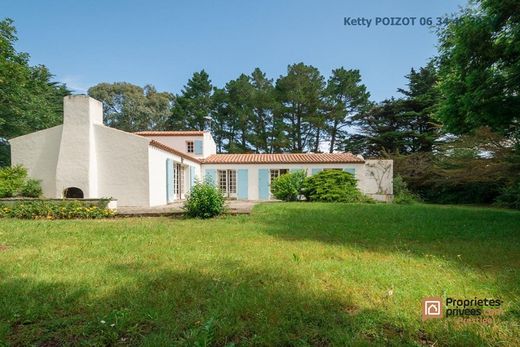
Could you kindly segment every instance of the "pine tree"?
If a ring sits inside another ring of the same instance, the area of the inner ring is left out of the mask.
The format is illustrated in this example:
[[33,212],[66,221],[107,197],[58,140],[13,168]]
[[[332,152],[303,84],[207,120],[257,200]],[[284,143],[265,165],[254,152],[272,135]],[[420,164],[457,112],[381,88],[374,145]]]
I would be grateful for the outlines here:
[[213,100],[212,101],[213,87],[208,75],[204,70],[195,73],[184,88],[181,95],[176,96],[172,114],[168,123],[169,127],[175,130],[205,130],[206,124],[206,118],[212,114]]
[[317,68],[300,63],[288,66],[287,76],[281,76],[276,82],[276,97],[280,105],[277,111],[284,127],[288,142],[287,150],[294,152],[299,152],[308,151],[316,148],[316,143],[320,141],[320,132],[325,125],[320,113],[322,106],[322,97],[325,83],[323,77]]
[[361,83],[361,76],[359,70],[347,70],[343,68],[332,70],[332,74],[327,83],[325,94],[327,118],[327,129],[329,137],[329,152],[331,153],[337,148],[337,144],[345,140],[348,134],[347,128],[351,121],[349,118],[365,108],[368,104],[370,94],[366,91],[366,86]]

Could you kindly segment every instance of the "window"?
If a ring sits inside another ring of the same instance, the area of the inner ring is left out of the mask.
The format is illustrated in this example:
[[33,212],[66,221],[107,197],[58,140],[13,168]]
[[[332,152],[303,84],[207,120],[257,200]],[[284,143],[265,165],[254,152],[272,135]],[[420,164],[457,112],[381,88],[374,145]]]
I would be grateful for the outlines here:
[[234,197],[236,193],[236,170],[218,170],[218,180],[219,188],[223,194],[227,197]]
[[228,170],[229,178],[229,193],[232,194],[236,194],[236,170]]
[[219,188],[222,193],[226,193],[227,191],[227,171],[225,170],[218,170],[218,176],[219,184]]
[[335,170],[338,171],[338,170],[341,171],[343,170],[340,168],[324,168],[323,171]]
[[287,169],[271,169],[270,172],[270,177],[272,182],[275,178],[276,178],[284,174],[288,173],[289,170]]
[[176,194],[176,199],[181,199],[182,195],[183,193],[184,195],[184,182],[185,168],[182,164],[174,163],[173,185],[174,191],[175,196]]
[[187,141],[186,143],[187,149],[187,153],[194,153],[194,142],[192,141]]

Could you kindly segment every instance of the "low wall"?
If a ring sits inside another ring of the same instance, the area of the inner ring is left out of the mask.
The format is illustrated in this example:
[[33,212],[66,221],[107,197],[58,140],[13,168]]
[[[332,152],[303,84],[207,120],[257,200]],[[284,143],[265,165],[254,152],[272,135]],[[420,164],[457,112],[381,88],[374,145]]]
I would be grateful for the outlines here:
[[[72,201],[79,201],[84,203],[89,206],[97,205],[101,201],[106,199],[76,198],[65,198],[61,199],[55,198],[38,198],[16,197],[11,198],[0,198],[0,204],[9,205],[22,202],[45,201],[53,202]],[[117,199],[111,199],[108,203],[107,208],[113,211],[117,210]]]

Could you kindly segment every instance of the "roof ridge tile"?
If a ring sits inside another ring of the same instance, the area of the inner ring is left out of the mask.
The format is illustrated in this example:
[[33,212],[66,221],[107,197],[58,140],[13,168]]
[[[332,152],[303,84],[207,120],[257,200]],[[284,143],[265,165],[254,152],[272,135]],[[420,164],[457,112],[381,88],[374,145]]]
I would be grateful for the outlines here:
[[203,164],[256,164],[279,163],[352,163],[364,163],[364,160],[348,152],[344,152],[342,153],[265,153],[261,154],[255,153],[242,153],[232,154],[228,153],[220,154],[213,154],[202,161]]

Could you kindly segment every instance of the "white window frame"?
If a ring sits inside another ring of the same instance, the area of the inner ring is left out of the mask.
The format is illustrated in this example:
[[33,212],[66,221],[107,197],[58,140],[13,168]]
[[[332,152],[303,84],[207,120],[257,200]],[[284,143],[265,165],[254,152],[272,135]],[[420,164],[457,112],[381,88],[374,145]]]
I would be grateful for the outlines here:
[[237,193],[237,170],[233,169],[227,169],[225,170],[217,170],[217,177],[218,187],[223,194],[228,198],[232,197],[236,197]]
[[183,165],[179,163],[174,162],[173,165],[173,187],[174,199],[179,200],[183,198],[185,191],[185,165]]

